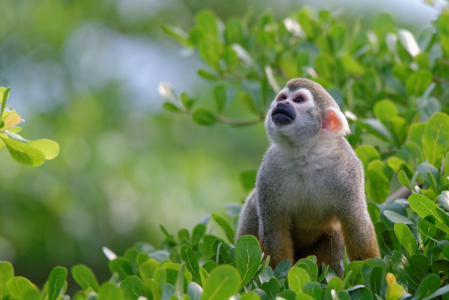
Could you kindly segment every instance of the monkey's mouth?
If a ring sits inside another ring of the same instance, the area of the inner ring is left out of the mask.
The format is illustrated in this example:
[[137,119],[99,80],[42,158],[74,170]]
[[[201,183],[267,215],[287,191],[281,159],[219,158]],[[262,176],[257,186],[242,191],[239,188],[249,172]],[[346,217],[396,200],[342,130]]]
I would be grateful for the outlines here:
[[279,107],[279,106],[273,109],[271,114],[272,120],[276,125],[286,125],[292,123],[296,117],[296,113],[293,107],[292,108],[288,107]]

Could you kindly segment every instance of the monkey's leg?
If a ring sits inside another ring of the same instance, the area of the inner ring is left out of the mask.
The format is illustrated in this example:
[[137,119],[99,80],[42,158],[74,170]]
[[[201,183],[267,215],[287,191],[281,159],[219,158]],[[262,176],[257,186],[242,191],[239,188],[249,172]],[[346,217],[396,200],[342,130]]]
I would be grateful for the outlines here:
[[293,242],[290,230],[290,220],[288,217],[276,214],[272,211],[264,211],[262,208],[259,212],[260,216],[259,221],[259,228],[260,240],[259,240],[262,250],[265,254],[265,258],[268,254],[271,257],[269,265],[274,270],[279,263],[285,259],[288,259],[294,263],[294,257]]
[[257,212],[257,201],[256,190],[254,189],[249,195],[245,201],[245,203],[242,208],[239,218],[237,231],[236,235],[236,239],[244,235],[252,235],[259,239],[259,233],[258,235],[259,229],[259,222]]
[[340,219],[342,225],[345,243],[348,256],[351,261],[356,260],[363,260],[373,258],[380,258],[380,254],[377,239],[371,219],[365,207],[351,207],[347,209],[344,217]]
[[315,255],[317,258],[317,263],[322,264],[323,262],[327,265],[341,277],[343,277],[343,270],[341,267],[340,262],[343,258],[344,254],[344,240],[341,228],[337,229],[333,229],[327,232],[325,232],[313,249],[311,249],[310,255]]

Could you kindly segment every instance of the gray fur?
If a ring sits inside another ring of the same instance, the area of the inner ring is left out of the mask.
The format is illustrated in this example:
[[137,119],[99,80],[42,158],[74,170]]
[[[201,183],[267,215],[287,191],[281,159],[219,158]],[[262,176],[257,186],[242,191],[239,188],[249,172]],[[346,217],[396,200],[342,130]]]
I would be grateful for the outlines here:
[[[298,111],[298,116],[292,124],[277,127],[271,120],[271,111],[277,104],[275,99],[267,115],[266,128],[271,144],[265,155],[257,176],[256,188],[248,197],[241,213],[237,234],[237,238],[244,235],[253,235],[257,237],[264,252],[272,257],[270,264],[273,268],[284,259],[290,259],[294,262],[309,255],[317,255],[318,261],[330,263],[332,269],[342,276],[342,270],[339,264],[344,252],[344,239],[348,240],[346,246],[351,260],[379,257],[376,238],[366,205],[364,189],[364,177],[362,164],[342,134],[322,134],[322,122],[324,114],[329,107],[340,112],[338,105],[332,98],[318,83],[305,79],[295,79],[288,82],[284,92],[289,93],[306,90],[303,94],[309,98],[305,104],[291,103]],[[332,257],[330,261],[330,246],[332,242]]]

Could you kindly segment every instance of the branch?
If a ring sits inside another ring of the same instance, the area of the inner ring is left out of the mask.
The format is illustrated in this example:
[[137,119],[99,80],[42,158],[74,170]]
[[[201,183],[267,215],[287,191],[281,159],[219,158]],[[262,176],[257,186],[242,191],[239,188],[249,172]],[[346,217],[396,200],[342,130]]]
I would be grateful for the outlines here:
[[436,76],[433,76],[433,80],[442,84],[448,85],[449,87],[449,81]]
[[254,120],[232,120],[228,119],[220,118],[217,120],[221,123],[228,124],[232,125],[241,126],[256,124],[264,120],[265,119],[261,117],[261,118]]

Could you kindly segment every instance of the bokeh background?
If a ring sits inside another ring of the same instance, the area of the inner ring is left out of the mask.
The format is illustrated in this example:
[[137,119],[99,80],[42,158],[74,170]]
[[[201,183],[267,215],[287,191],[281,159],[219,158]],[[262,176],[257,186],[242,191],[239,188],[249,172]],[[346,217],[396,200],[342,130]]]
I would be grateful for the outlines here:
[[[222,125],[204,128],[192,122],[188,116],[168,114],[162,110],[163,99],[158,93],[158,83],[170,82],[178,93],[185,91],[204,99],[212,93],[195,73],[199,67],[205,68],[194,54],[182,48],[160,29],[163,24],[178,25],[186,30],[192,26],[194,14],[203,8],[211,8],[223,20],[250,12],[253,19],[266,9],[272,9],[278,19],[286,18],[290,12],[306,6],[340,12],[340,18],[350,24],[356,18],[363,16],[364,25],[369,25],[373,16],[379,12],[388,12],[394,16],[399,25],[417,34],[437,16],[440,8],[438,2],[431,4],[418,0],[387,1],[325,0],[314,1],[183,0],[1,0],[0,5],[0,86],[11,86],[10,103],[27,122],[23,124],[22,135],[30,139],[49,138],[58,141],[62,150],[60,156],[38,168],[23,166],[13,161],[5,149],[0,152],[0,259],[12,262],[17,275],[25,276],[41,287],[55,264],[70,268],[73,264],[84,263],[93,269],[101,282],[110,276],[101,247],[105,246],[120,254],[137,241],[146,241],[158,247],[162,240],[159,224],[163,224],[171,233],[183,228],[191,229],[205,214],[222,211],[224,203],[243,201],[245,193],[238,180],[240,172],[257,169],[268,144],[262,124],[237,129]],[[70,289],[76,289],[76,285],[69,284]]]

